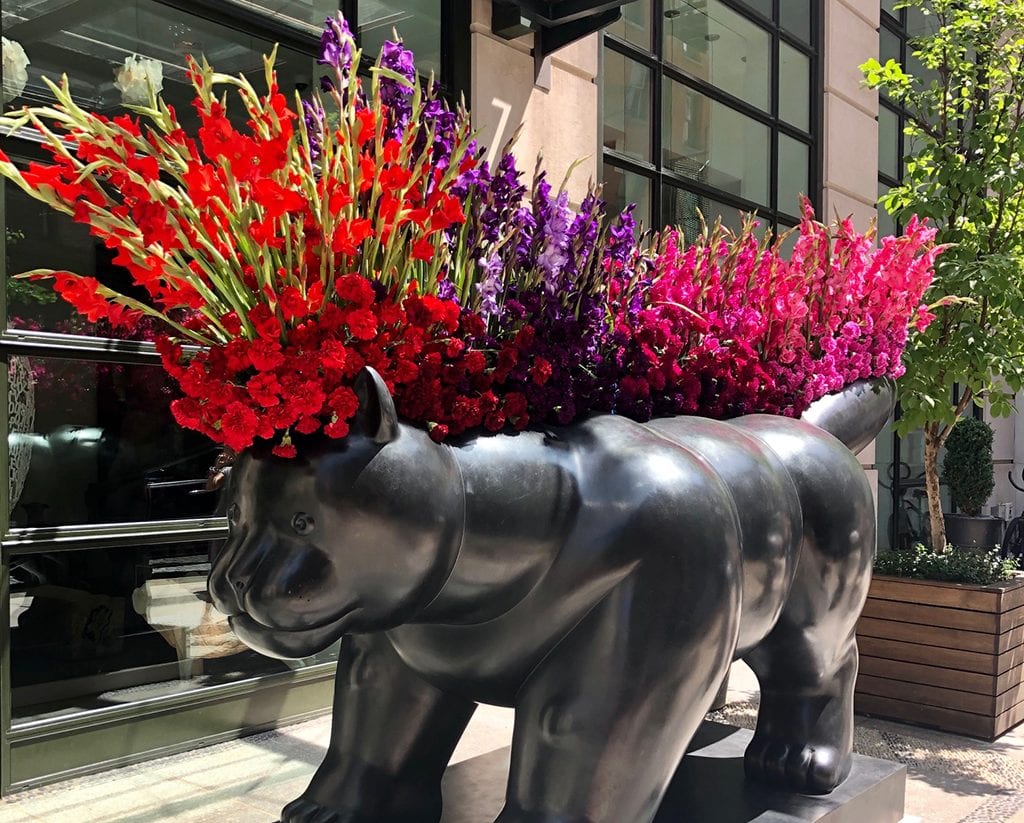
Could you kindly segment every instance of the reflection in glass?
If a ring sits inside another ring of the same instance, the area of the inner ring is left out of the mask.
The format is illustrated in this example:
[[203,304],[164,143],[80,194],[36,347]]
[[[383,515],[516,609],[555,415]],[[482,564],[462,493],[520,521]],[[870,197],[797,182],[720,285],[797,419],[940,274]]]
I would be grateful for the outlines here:
[[[124,113],[124,101],[138,91],[116,80],[126,60],[140,59],[162,78],[163,98],[174,107],[185,128],[193,133],[199,124],[191,104],[193,91],[185,76],[185,56],[204,54],[220,72],[235,74],[245,71],[258,81],[262,73],[262,55],[270,52],[272,44],[151,0],[113,0],[103,3],[58,0],[5,0],[2,5],[3,36],[17,40],[25,48],[29,61],[27,86],[15,104],[50,103],[52,98],[42,79],[68,75],[73,96],[85,107],[109,116]],[[112,265],[113,254],[82,227],[22,194],[15,186],[1,184],[6,208],[7,274],[39,268],[66,270],[96,278],[116,289],[137,296],[125,271]],[[109,329],[99,329],[74,316],[69,307],[56,301],[47,286],[7,280],[9,325],[18,328],[34,328],[71,333],[110,335]],[[277,65],[280,86],[289,96],[295,88],[313,87],[320,75],[313,56],[279,47]],[[338,3],[334,0],[263,0],[262,8],[305,22],[321,21]],[[34,145],[20,141],[4,141],[3,147],[17,162],[50,159]],[[228,116],[240,125],[248,118],[241,105],[228,105]]]
[[901,40],[897,35],[885,27],[881,27],[879,33],[880,47],[880,55],[879,60],[881,64],[885,65],[889,59],[893,60],[898,63],[902,63],[901,50]]
[[772,0],[740,0],[743,4],[770,19],[772,18]]
[[779,80],[779,115],[781,119],[805,131],[810,131],[810,59],[788,44],[780,41],[779,48],[780,75]]
[[783,238],[780,247],[780,251],[784,259],[789,259],[793,252],[797,241],[799,238],[799,232],[795,230],[793,226],[790,226],[780,223],[778,230],[777,236]]
[[934,14],[925,14],[921,8],[907,8],[907,37],[908,35],[906,70],[910,74],[919,79],[925,87],[940,79],[938,72],[933,69],[926,69],[918,58],[913,55],[915,48],[914,38],[932,35],[938,30],[938,20]]
[[603,195],[608,204],[607,211],[608,215],[616,215],[628,204],[635,203],[634,217],[646,227],[650,226],[651,221],[650,180],[643,176],[606,163],[603,167]]
[[805,43],[809,43],[811,39],[811,12],[809,0],[779,0],[779,24],[784,29],[795,35]]
[[878,193],[879,201],[877,205],[877,225],[878,237],[883,237],[896,234],[897,227],[895,221],[891,216],[881,201],[884,196],[888,194],[889,188],[886,184],[879,182],[878,187]]
[[716,0],[667,0],[664,25],[664,58],[681,69],[767,112],[770,102],[769,91],[771,38],[767,31]]
[[[702,230],[701,215],[710,228],[718,218],[725,227],[738,232],[742,227],[744,213],[739,209],[698,193],[689,191],[681,187],[667,185],[663,194],[664,224],[681,227],[685,238],[694,238],[700,235]],[[760,228],[764,229],[763,220]]]
[[607,28],[608,32],[637,46],[645,51],[649,51],[651,47],[651,31],[652,27],[651,0],[634,0],[621,8],[622,15],[618,21]]
[[663,150],[662,163],[667,170],[761,204],[768,204],[769,132],[768,127],[692,89],[666,79],[662,112]]
[[[149,298],[144,291],[133,287],[130,275],[125,269],[112,265],[113,252],[89,234],[88,228],[34,200],[12,184],[0,180],[0,188],[5,200],[6,226],[6,257],[5,261],[8,323],[11,328],[53,331],[74,334],[123,337],[128,333],[119,329],[115,335],[109,327],[102,329],[79,315],[54,293],[49,283],[13,279],[11,275],[40,268],[63,270],[94,277],[114,289],[145,301]],[[12,158],[21,165],[26,159],[9,148]],[[32,159],[45,159],[31,146],[28,152]]]
[[21,493],[12,501],[11,526],[38,527],[87,523],[143,521],[205,516],[215,512],[218,494],[206,490],[208,473],[220,450],[203,436],[176,426],[168,407],[177,389],[159,366],[95,363],[47,358],[19,358],[35,381],[31,415],[10,413],[11,420],[33,420],[30,430],[12,424],[8,440],[12,455],[19,455]]
[[880,105],[878,117],[879,129],[879,171],[895,179],[900,177],[900,157],[899,144],[900,118],[898,114],[884,105]]
[[896,8],[896,0],[881,0],[881,9],[894,18],[898,17],[898,12]]
[[877,524],[877,541],[879,550],[892,550],[895,534],[893,488],[897,481],[895,476],[897,468],[894,464],[894,437],[892,431],[892,419],[875,440],[875,462],[878,467]]
[[777,204],[778,210],[795,216],[799,215],[799,196],[809,194],[808,178],[810,149],[808,145],[780,133],[778,148],[778,193]]
[[651,132],[650,126],[651,90],[651,71],[646,67],[606,47],[604,54],[604,81],[603,104],[604,113],[603,134],[603,145],[624,155],[642,160],[650,160]]
[[440,77],[441,67],[440,53],[441,49],[441,0],[360,0],[358,14],[359,23],[357,35],[365,56],[371,59],[375,59],[384,41],[393,39],[395,30],[406,46],[415,53],[417,69],[424,75],[433,74],[436,80]]
[[246,648],[233,634],[225,617],[214,609],[205,591],[214,545],[204,542],[14,556],[10,565],[11,686],[12,714],[16,722],[119,706],[199,688],[289,670],[336,659],[336,648],[306,660],[284,662],[265,657]]
[[[77,0],[3,0],[2,25],[5,37],[18,41],[24,47],[30,62],[28,86],[17,103],[49,103],[52,98],[41,77],[56,79],[67,73],[73,94],[82,107],[109,115],[123,112],[123,94],[116,84],[117,73],[133,55],[159,62],[163,80],[163,97],[175,108],[186,127],[195,123],[190,104],[193,94],[185,76],[185,55],[205,56],[218,71],[234,75],[243,72],[254,78],[262,77],[262,55],[270,52],[272,44],[152,0],[111,0],[102,4]],[[290,96],[295,88],[310,87],[320,76],[314,57],[280,47],[277,64],[280,87]],[[260,4],[275,12],[316,24],[309,29],[313,35],[326,15],[322,4],[309,0],[267,0]],[[237,105],[228,111],[245,119]]]

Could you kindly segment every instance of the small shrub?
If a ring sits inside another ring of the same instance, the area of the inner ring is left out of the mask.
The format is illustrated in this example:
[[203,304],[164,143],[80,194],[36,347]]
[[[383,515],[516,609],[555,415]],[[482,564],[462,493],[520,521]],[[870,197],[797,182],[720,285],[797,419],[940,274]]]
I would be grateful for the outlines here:
[[878,553],[874,565],[875,573],[900,577],[959,583],[967,583],[983,585],[1010,579],[1019,568],[1017,558],[1001,558],[998,549],[985,553],[973,552],[950,546],[942,553],[937,553],[918,543],[911,551],[889,551]]
[[942,476],[950,491],[954,503],[968,516],[978,516],[994,487],[994,478],[992,458],[993,430],[987,422],[971,417],[959,419],[952,430],[947,441]]

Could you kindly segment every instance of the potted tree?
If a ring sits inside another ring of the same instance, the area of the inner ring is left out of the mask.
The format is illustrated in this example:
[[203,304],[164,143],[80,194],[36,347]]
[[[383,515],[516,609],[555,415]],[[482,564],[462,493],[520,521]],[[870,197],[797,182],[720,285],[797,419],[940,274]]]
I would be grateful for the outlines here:
[[953,503],[961,512],[953,514],[948,513],[944,516],[948,543],[961,548],[992,549],[1000,543],[1004,526],[1002,519],[982,514],[982,508],[991,494],[995,484],[992,459],[993,430],[989,424],[977,418],[967,417],[957,422],[947,441],[941,476],[951,492]]
[[938,261],[935,280],[926,296],[937,319],[911,341],[903,358],[908,371],[899,383],[900,420],[895,424],[898,434],[924,430],[924,465],[932,547],[941,553],[947,542],[940,493],[939,455],[959,418],[973,405],[987,405],[993,417],[1012,413],[1014,395],[1024,384],[1024,283],[1021,229],[1024,224],[1024,177],[1017,168],[1024,153],[1024,126],[1020,104],[1024,92],[1024,0],[909,0],[906,4],[935,19],[934,33],[912,41],[915,54],[929,76],[913,77],[891,59],[884,66],[872,59],[862,65],[868,86],[882,90],[911,114],[905,130],[916,153],[907,159],[903,183],[884,196],[882,206],[900,222],[914,214],[930,218],[938,229],[937,240],[950,246]]
[[904,3],[932,20],[931,33],[910,43],[925,76],[912,76],[895,61],[868,60],[862,67],[869,87],[881,89],[910,113],[905,132],[915,154],[907,159],[902,185],[893,188],[881,203],[898,221],[915,213],[933,220],[939,241],[950,245],[938,262],[936,277],[926,297],[937,319],[911,341],[903,358],[908,371],[897,386],[902,413],[897,433],[923,430],[931,547],[880,555],[857,634],[862,656],[855,697],[858,711],[992,739],[1024,718],[1024,685],[1020,663],[1024,584],[998,556],[949,548],[940,495],[940,451],[949,450],[958,419],[974,405],[986,405],[993,416],[1008,416],[1024,380],[1024,283],[1020,229],[1024,223],[1024,175],[1019,174],[1019,158],[1024,155],[1024,37],[1023,0],[910,0]]

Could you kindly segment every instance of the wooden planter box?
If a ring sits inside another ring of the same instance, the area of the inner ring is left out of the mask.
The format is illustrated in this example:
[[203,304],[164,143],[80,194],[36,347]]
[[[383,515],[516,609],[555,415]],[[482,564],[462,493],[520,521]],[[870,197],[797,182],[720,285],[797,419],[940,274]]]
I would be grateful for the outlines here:
[[1024,719],[1024,578],[983,586],[875,576],[856,632],[861,657],[855,700],[857,712],[992,740]]

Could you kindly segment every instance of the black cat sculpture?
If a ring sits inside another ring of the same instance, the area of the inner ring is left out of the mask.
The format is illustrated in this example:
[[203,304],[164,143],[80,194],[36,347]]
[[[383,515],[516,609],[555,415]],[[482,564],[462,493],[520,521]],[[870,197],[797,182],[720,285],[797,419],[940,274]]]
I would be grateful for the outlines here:
[[853,453],[874,438],[893,408],[892,384],[860,382],[815,403],[800,420],[757,414],[724,421],[682,416],[641,422],[601,414],[561,428],[474,437],[439,446],[422,429],[401,423],[382,378],[367,368],[357,382],[362,408],[346,441],[304,445],[299,459],[285,460],[254,452],[239,455],[228,489],[230,536],[213,564],[209,592],[242,641],[268,655],[295,659],[318,652],[341,638],[331,739],[327,754],[305,793],[282,810],[283,823],[436,823],[441,815],[440,778],[478,702],[515,707],[511,771],[500,823],[648,823],[733,659],[742,658],[757,672],[762,694],[757,729],[745,757],[747,777],[795,792],[828,793],[850,772],[857,651],[853,630],[867,593],[875,544],[874,506],[868,480]]

